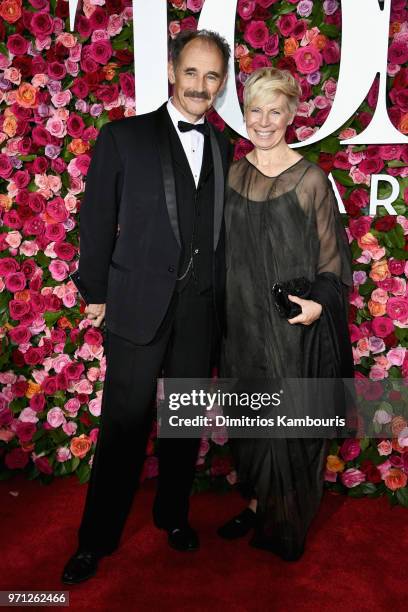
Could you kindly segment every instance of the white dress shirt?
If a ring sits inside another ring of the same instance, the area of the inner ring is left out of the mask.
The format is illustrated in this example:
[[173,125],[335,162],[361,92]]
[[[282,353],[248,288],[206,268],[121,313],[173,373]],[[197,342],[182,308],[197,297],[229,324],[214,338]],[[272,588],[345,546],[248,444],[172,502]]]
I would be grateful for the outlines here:
[[[201,170],[204,146],[204,135],[196,130],[192,130],[185,132],[181,132],[178,128],[178,121],[186,121],[192,123],[172,104],[172,98],[170,98],[167,104],[167,109],[168,111],[174,126],[178,134],[192,172],[196,186],[198,185]],[[202,124],[205,120],[204,116],[195,123],[198,124]]]

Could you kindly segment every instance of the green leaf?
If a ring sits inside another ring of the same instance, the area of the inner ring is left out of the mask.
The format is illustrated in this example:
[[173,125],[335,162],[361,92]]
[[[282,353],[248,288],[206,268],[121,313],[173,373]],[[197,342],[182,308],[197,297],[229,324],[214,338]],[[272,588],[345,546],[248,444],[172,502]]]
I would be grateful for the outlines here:
[[397,489],[396,493],[395,495],[399,503],[403,506],[408,507],[408,487],[404,487],[404,488]]
[[337,153],[341,148],[341,146],[337,137],[329,137],[322,141],[321,144],[320,150],[323,152],[333,154]]
[[319,28],[320,32],[326,36],[330,38],[335,38],[335,39],[339,37],[339,30],[336,25],[330,24],[323,24],[319,26]]
[[347,171],[338,169],[334,169],[331,173],[336,180],[341,184],[347,187],[351,187],[356,185]]
[[369,482],[366,482],[362,483],[362,492],[364,495],[368,495],[372,494],[376,492],[376,485],[373,483]]
[[53,327],[58,319],[62,316],[63,316],[63,311],[57,311],[55,312],[46,312],[44,315],[44,319],[46,323],[49,328]]

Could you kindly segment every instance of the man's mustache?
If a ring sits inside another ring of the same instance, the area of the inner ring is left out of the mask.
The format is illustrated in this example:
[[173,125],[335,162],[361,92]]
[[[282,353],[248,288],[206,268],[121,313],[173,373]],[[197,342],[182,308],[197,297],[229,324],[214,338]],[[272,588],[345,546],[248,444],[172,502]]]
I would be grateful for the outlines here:
[[199,98],[197,99],[209,100],[211,99],[209,94],[206,90],[201,92],[192,90],[193,91],[186,91],[184,95],[186,97]]

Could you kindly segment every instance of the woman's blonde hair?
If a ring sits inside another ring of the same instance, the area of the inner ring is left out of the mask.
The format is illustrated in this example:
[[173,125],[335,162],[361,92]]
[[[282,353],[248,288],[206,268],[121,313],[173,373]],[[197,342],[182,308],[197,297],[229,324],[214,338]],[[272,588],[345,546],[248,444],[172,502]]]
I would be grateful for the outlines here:
[[246,110],[253,100],[261,98],[266,100],[274,94],[281,93],[286,95],[289,112],[295,112],[298,105],[302,92],[300,85],[290,72],[286,70],[282,70],[272,67],[264,67],[256,70],[249,76],[244,85],[244,110]]

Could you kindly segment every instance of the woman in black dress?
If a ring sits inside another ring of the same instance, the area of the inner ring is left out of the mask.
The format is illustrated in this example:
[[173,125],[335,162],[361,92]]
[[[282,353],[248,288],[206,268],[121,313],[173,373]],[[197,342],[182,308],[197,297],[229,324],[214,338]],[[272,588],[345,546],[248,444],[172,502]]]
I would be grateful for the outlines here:
[[[229,174],[225,215],[226,225],[227,287],[226,306],[227,322],[223,353],[222,376],[241,379],[314,378],[352,378],[354,374],[351,346],[347,323],[347,292],[352,283],[351,255],[332,186],[323,170],[291,149],[285,141],[286,127],[293,122],[301,92],[299,84],[289,72],[271,68],[261,68],[247,79],[244,92],[244,112],[247,131],[254,148],[249,154],[232,165]],[[328,441],[320,438],[259,439],[230,439],[239,481],[249,492],[251,500],[249,507],[218,530],[219,535],[230,539],[244,535],[254,528],[251,545],[271,550],[286,560],[297,560],[303,553],[306,533],[321,500]],[[277,281],[286,281],[304,276],[313,283],[310,299],[290,298],[302,308],[301,314],[289,320],[280,316],[273,303],[272,286]]]

